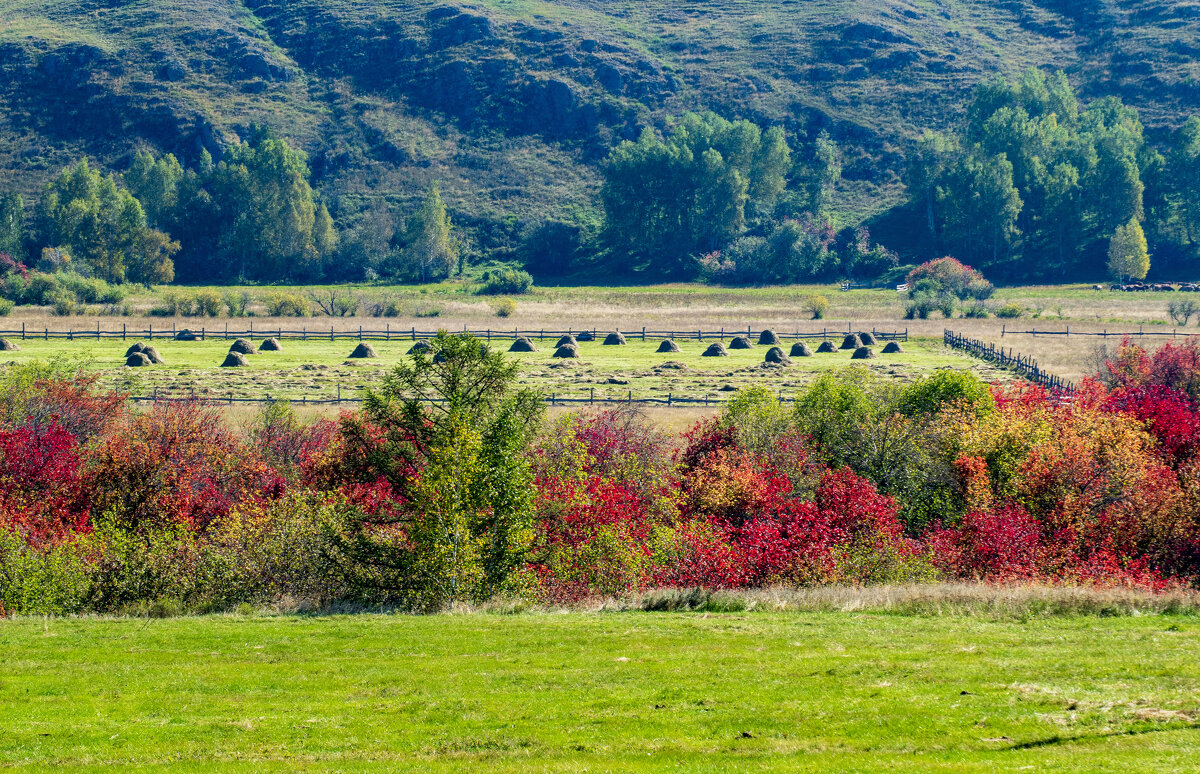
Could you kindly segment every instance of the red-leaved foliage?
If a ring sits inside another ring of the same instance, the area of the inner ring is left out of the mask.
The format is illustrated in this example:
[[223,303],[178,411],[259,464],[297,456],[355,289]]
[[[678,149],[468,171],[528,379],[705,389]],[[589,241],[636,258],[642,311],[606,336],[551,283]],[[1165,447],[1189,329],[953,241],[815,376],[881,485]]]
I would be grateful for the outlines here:
[[105,432],[112,424],[126,414],[126,395],[97,388],[97,375],[70,378],[38,379],[27,389],[0,402],[0,426],[31,428],[36,434],[51,426],[61,427],[83,444]]
[[1161,385],[1121,387],[1113,391],[1107,398],[1109,408],[1132,417],[1145,425],[1146,429],[1157,439],[1166,455],[1175,460],[1180,460],[1194,453],[1200,440],[1200,415],[1194,410],[1192,401],[1188,395],[1181,390]]
[[274,498],[282,494],[284,481],[228,429],[219,409],[186,400],[156,403],[148,412],[129,421],[106,436],[90,456],[85,478],[94,513],[109,513],[123,526],[132,530],[155,529],[171,523],[179,523],[201,530],[212,520],[227,515],[233,506],[259,498]]
[[28,543],[35,546],[57,542],[76,532],[86,531],[89,526],[88,505],[82,484],[81,449],[74,436],[56,424],[38,428],[24,427],[13,430],[0,430],[0,526],[18,531]]

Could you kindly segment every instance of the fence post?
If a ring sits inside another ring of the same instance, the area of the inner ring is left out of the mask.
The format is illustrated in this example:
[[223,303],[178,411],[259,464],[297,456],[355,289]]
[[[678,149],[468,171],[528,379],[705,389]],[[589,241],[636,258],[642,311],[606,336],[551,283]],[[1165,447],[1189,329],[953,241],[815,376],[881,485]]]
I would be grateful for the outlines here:
[[153,341],[153,328],[152,323],[148,323],[148,336],[149,340]]
[[22,331],[21,336],[22,340],[25,340],[26,336],[26,323],[22,321]]
[[361,343],[362,340],[362,327],[360,324],[359,329],[358,338]]
[[100,329],[100,323],[101,322],[97,321],[96,328],[96,337],[98,342],[100,339],[101,334]]
[[667,403],[668,407],[672,407],[672,393],[668,392],[668,399]]
[[590,395],[589,402],[590,404],[594,404],[595,400],[595,389],[593,386],[590,390]]
[[386,326],[385,340],[390,341],[390,321]]
[[642,341],[644,342],[646,339],[646,328],[644,325],[642,328]]
[[127,324],[123,323],[122,330],[122,340],[124,341],[126,338],[126,332]]
[[202,327],[201,334],[201,339],[202,341],[206,340],[206,334],[205,329],[206,328]]

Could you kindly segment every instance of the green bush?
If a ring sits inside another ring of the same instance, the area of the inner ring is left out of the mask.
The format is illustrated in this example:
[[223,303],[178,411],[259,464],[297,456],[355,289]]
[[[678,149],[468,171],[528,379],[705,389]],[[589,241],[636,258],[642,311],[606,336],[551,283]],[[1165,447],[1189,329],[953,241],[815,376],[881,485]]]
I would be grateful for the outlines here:
[[961,402],[971,407],[974,413],[982,415],[995,409],[995,402],[990,386],[970,372],[946,369],[938,371],[903,388],[898,401],[898,409],[906,415],[935,414],[948,405]]
[[59,272],[54,275],[59,285],[71,291],[81,302],[89,304],[114,304],[122,302],[126,295],[124,289],[117,285],[112,285],[100,278],[87,278],[71,272]]
[[484,284],[478,292],[484,295],[520,295],[529,291],[533,284],[533,277],[524,270],[508,268],[486,271],[481,278]]
[[249,305],[253,300],[253,296],[248,292],[243,290],[241,291],[229,291],[223,294],[222,299],[226,312],[229,317],[242,317],[246,316]]
[[1023,307],[1016,303],[1011,302],[1001,306],[995,311],[996,317],[1006,319],[1013,319],[1022,317],[1025,311]]
[[76,313],[81,313],[85,309],[73,292],[65,288],[60,287],[45,297],[45,301],[51,306],[51,312],[56,316],[69,316]]
[[195,599],[202,583],[195,570],[201,556],[197,538],[184,527],[177,525],[144,533],[126,532],[103,516],[97,519],[93,533],[80,541],[92,560],[88,568],[90,579],[89,609],[100,611],[121,611],[127,608],[167,600],[177,604],[180,600]]
[[185,317],[192,316],[196,313],[197,305],[196,300],[193,295],[177,291],[165,291],[162,296],[162,304],[152,309],[149,313],[154,316],[180,316]]
[[308,304],[305,299],[295,294],[276,292],[265,296],[263,300],[266,307],[267,315],[273,317],[304,317],[308,315]]
[[194,295],[194,307],[197,314],[210,317],[216,317],[220,316],[224,303],[221,295],[217,291],[205,289],[197,291]]
[[8,299],[0,298],[0,316],[7,316],[11,314],[15,306],[14,302]]
[[802,309],[815,320],[822,319],[827,315],[830,308],[830,302],[824,295],[808,295],[802,301]]
[[84,551],[78,542],[69,542],[43,549],[31,548],[20,534],[5,528],[0,528],[0,606],[5,612],[36,615],[59,615],[80,612],[85,608],[90,595],[90,578]]
[[54,275],[36,273],[31,274],[23,303],[34,305],[51,305],[50,297],[60,289],[60,285]]
[[497,300],[492,304],[497,317],[508,318],[517,311],[517,302],[510,298],[502,298]]

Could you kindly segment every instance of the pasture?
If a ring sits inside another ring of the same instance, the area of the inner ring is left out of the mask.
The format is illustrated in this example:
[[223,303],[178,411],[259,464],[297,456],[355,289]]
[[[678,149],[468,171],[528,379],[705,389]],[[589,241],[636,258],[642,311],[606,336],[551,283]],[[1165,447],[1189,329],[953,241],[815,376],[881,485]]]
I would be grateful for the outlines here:
[[1200,666],[1194,656],[1200,637],[1198,619],[1184,615],[1026,617],[809,611],[698,613],[590,612],[413,616],[385,614],[311,616],[255,614],[166,619],[16,619],[0,625],[5,664],[0,682],[0,766],[18,771],[151,768],[167,771],[659,771],[992,771],[1181,772],[1200,768]]

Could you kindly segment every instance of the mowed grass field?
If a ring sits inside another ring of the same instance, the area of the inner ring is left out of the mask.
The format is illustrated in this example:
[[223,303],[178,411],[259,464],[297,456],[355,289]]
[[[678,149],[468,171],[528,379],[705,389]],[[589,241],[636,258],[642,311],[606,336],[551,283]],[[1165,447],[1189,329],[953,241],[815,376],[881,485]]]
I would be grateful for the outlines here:
[[719,613],[572,612],[568,613],[306,616],[233,615],[174,619],[19,619],[0,622],[0,767],[16,770],[346,771],[614,772],[618,771],[1193,772],[1200,767],[1200,619],[1187,616],[1001,618],[842,612]]
[[[555,339],[537,342],[538,353],[508,353],[520,366],[520,383],[549,395],[577,399],[661,398],[717,398],[730,389],[756,384],[789,394],[821,373],[858,363],[887,376],[910,380],[940,368],[968,368],[988,380],[1010,378],[1008,373],[943,347],[940,341],[923,340],[905,343],[903,354],[882,354],[883,344],[874,347],[876,359],[852,362],[850,350],[794,358],[791,367],[765,366],[766,345],[747,350],[731,350],[728,357],[711,358],[701,356],[711,341],[679,341],[682,353],[658,354],[659,339],[630,339],[627,345],[606,346],[599,342],[581,342],[578,361],[553,358]],[[162,365],[138,368],[126,367],[124,354],[135,339],[23,340],[20,351],[0,353],[0,362],[18,362],[63,357],[81,361],[101,374],[103,382],[138,396],[191,395],[211,399],[275,397],[296,400],[329,400],[341,393],[342,399],[360,398],[365,388],[378,385],[387,370],[406,359],[413,340],[370,341],[379,356],[372,359],[348,359],[357,340],[284,339],[281,351],[248,355],[249,367],[220,368],[232,341],[218,339],[190,342],[157,339],[151,342],[166,362]],[[506,352],[511,339],[493,339],[492,347]],[[842,336],[830,340],[840,346]]]

